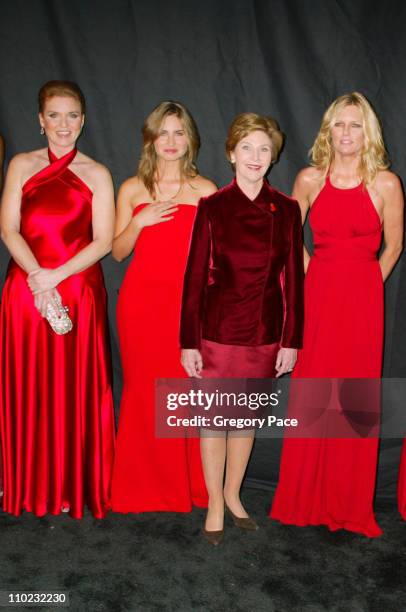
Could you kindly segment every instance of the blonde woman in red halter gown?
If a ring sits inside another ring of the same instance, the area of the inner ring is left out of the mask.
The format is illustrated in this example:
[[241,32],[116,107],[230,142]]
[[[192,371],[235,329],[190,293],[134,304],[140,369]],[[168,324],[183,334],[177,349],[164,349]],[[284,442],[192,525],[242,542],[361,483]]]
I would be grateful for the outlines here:
[[[99,260],[111,249],[114,223],[114,201],[111,177],[105,168],[77,150],[76,143],[84,123],[85,102],[82,92],[74,82],[52,81],[45,84],[39,92],[39,118],[42,133],[48,139],[48,148],[17,155],[10,163],[6,179],[1,210],[1,236],[12,256],[3,291],[0,315],[0,427],[4,474],[3,509],[17,516],[24,510],[40,515],[69,511],[73,518],[82,518],[85,503],[96,518],[102,518],[109,508],[110,486],[114,447],[114,420],[106,330],[106,294]],[[55,333],[45,317],[49,306],[58,309],[58,297],[67,308],[74,328],[63,336]]]
[[143,146],[137,175],[125,181],[119,192],[113,255],[120,262],[134,251],[134,255],[120,289],[117,310],[117,320],[124,384],[120,410],[116,457],[112,488],[112,509],[119,512],[172,511],[189,512],[193,505],[206,506],[207,500],[197,439],[160,439],[155,436],[154,382],[159,377],[185,377],[179,361],[179,322],[182,286],[191,231],[199,199],[216,191],[215,185],[198,174],[195,163],[199,145],[199,136],[193,118],[182,104],[165,100],[153,110],[143,126]]
[[[305,327],[303,348],[300,352],[294,374],[295,378],[377,378],[381,376],[384,324],[383,283],[391,272],[401,252],[403,232],[403,199],[399,180],[387,167],[386,154],[378,119],[365,97],[357,92],[339,97],[326,111],[318,135],[311,151],[314,165],[299,172],[294,187],[294,195],[301,205],[303,222],[310,208],[310,224],[313,232],[314,252],[311,258],[305,251]],[[342,528],[371,537],[379,536],[381,531],[374,517],[373,504],[377,463],[378,438],[309,439],[284,440],[279,480],[270,515],[284,523],[302,526],[323,524],[334,530]],[[377,254],[381,243],[382,229],[385,246],[378,261]]]

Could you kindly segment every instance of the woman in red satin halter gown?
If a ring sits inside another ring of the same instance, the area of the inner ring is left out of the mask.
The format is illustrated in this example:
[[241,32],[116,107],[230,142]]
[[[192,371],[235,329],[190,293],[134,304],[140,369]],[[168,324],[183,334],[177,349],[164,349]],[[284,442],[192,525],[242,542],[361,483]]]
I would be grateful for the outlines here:
[[[114,223],[114,202],[111,178],[106,169],[78,151],[75,145],[84,123],[84,100],[82,92],[74,82],[50,81],[41,88],[39,98],[41,133],[45,133],[49,148],[18,155],[11,161],[7,175],[1,211],[2,237],[12,256],[3,291],[0,316],[0,426],[4,473],[3,509],[17,516],[24,510],[40,515],[68,512],[75,518],[82,518],[85,503],[96,518],[102,518],[109,508],[110,486],[114,447],[114,420],[106,330],[106,295],[99,259],[110,250]],[[45,317],[49,306],[58,309],[58,297],[67,309],[74,328],[64,335],[56,335]]]
[[[391,272],[401,252],[403,231],[403,201],[399,179],[389,171],[378,119],[365,97],[357,92],[339,97],[325,113],[319,133],[311,151],[314,165],[301,171],[295,182],[294,195],[300,203],[303,221],[310,207],[310,224],[313,232],[314,252],[312,258],[305,251],[305,321],[304,342],[293,375],[298,378],[379,378],[381,374],[384,324],[383,282]],[[284,523],[302,526],[323,524],[334,530],[342,528],[371,537],[379,536],[381,531],[374,517],[373,504],[377,463],[378,438],[307,438],[303,439],[285,439],[281,458],[280,477],[269,516]],[[385,247],[378,261],[377,257],[383,230]]]
[[198,439],[160,439],[155,436],[154,382],[156,378],[180,378],[185,376],[179,361],[179,321],[182,285],[191,231],[199,198],[214,192],[216,188],[212,182],[198,175],[195,164],[199,143],[197,128],[187,110],[179,103],[165,101],[158,105],[148,117],[143,127],[143,147],[137,176],[128,179],[121,187],[118,200],[116,229],[112,255],[120,262],[134,250],[134,255],[120,289],[117,310],[117,321],[124,382],[119,421],[116,458],[112,486],[112,508],[119,512],[171,511],[188,512],[195,505],[204,507],[208,502],[201,466]]

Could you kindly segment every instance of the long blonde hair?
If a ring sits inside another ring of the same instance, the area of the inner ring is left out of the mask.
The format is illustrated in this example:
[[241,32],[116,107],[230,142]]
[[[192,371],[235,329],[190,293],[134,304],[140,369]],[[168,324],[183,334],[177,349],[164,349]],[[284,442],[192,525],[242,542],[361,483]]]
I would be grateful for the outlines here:
[[190,113],[182,104],[172,101],[163,101],[155,108],[147,118],[142,128],[143,144],[137,172],[138,177],[142,180],[146,188],[155,200],[155,185],[157,177],[157,155],[155,150],[154,143],[159,135],[159,131],[166,116],[171,115],[175,115],[179,118],[183,125],[188,139],[188,145],[186,153],[180,161],[180,170],[182,179],[193,178],[198,174],[196,163],[197,156],[200,145],[200,139],[197,127]]
[[361,156],[359,170],[362,181],[366,184],[373,182],[379,170],[383,170],[389,167],[389,162],[383,139],[381,126],[378,118],[368,100],[360,92],[353,92],[341,96],[332,103],[324,114],[319,132],[312,147],[309,152],[312,161],[312,165],[327,174],[334,157],[331,136],[331,128],[338,114],[344,107],[352,105],[357,107],[361,111],[364,134],[364,144]]

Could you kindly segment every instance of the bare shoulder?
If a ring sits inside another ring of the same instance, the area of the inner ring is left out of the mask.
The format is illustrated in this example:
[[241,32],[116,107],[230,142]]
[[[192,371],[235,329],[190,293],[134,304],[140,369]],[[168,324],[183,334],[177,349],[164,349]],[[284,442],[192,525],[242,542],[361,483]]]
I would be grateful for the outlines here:
[[128,195],[134,196],[144,188],[145,188],[143,181],[136,175],[128,178],[121,184],[120,188],[120,192],[124,193]]
[[128,205],[132,208],[139,204],[151,201],[151,196],[147,190],[142,179],[136,175],[131,177],[130,177],[123,182],[120,187],[118,197],[118,205]]
[[310,166],[303,169],[298,173],[293,186],[292,195],[298,201],[302,214],[302,220],[304,221],[309,207],[311,207],[317,196],[322,189],[325,178],[325,173],[319,169],[312,166]]
[[307,187],[311,189],[322,182],[324,178],[324,172],[317,168],[312,166],[308,166],[299,171],[295,179],[295,183],[300,186]]
[[216,192],[218,188],[211,180],[201,175],[197,175],[197,176],[193,178],[192,183],[193,187],[198,190],[201,197],[205,197],[210,195]]
[[401,183],[399,178],[394,172],[387,170],[382,170],[378,172],[373,185],[377,190],[379,192],[390,192],[392,193],[397,190],[401,190]]
[[8,176],[11,177],[19,182],[24,183],[32,176],[49,164],[49,161],[46,148],[32,151],[16,154],[10,161],[8,165]]
[[110,172],[105,166],[86,155],[80,152],[78,152],[70,167],[86,184],[93,192],[102,188],[112,188],[112,180]]
[[29,168],[45,162],[49,163],[47,154],[46,153],[46,149],[41,149],[28,152],[24,152],[17,154],[11,159],[9,164],[9,168],[17,169],[21,169],[23,171]]
[[78,170],[85,173],[88,176],[97,181],[104,180],[111,177],[110,171],[102,164],[82,153],[78,152],[71,165]]

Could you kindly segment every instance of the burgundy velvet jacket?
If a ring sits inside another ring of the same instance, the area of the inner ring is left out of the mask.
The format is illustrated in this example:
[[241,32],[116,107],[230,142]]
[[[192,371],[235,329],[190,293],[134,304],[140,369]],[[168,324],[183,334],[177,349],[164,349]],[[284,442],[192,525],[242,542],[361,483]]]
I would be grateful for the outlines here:
[[281,346],[288,348],[301,348],[303,327],[303,287],[304,273],[301,213],[296,201],[273,188],[265,181],[258,195],[253,202],[241,191],[235,179],[230,184],[211,195],[200,200],[195,219],[184,282],[181,317],[180,340],[182,348],[200,348],[202,338],[219,343],[252,346],[280,342]]

